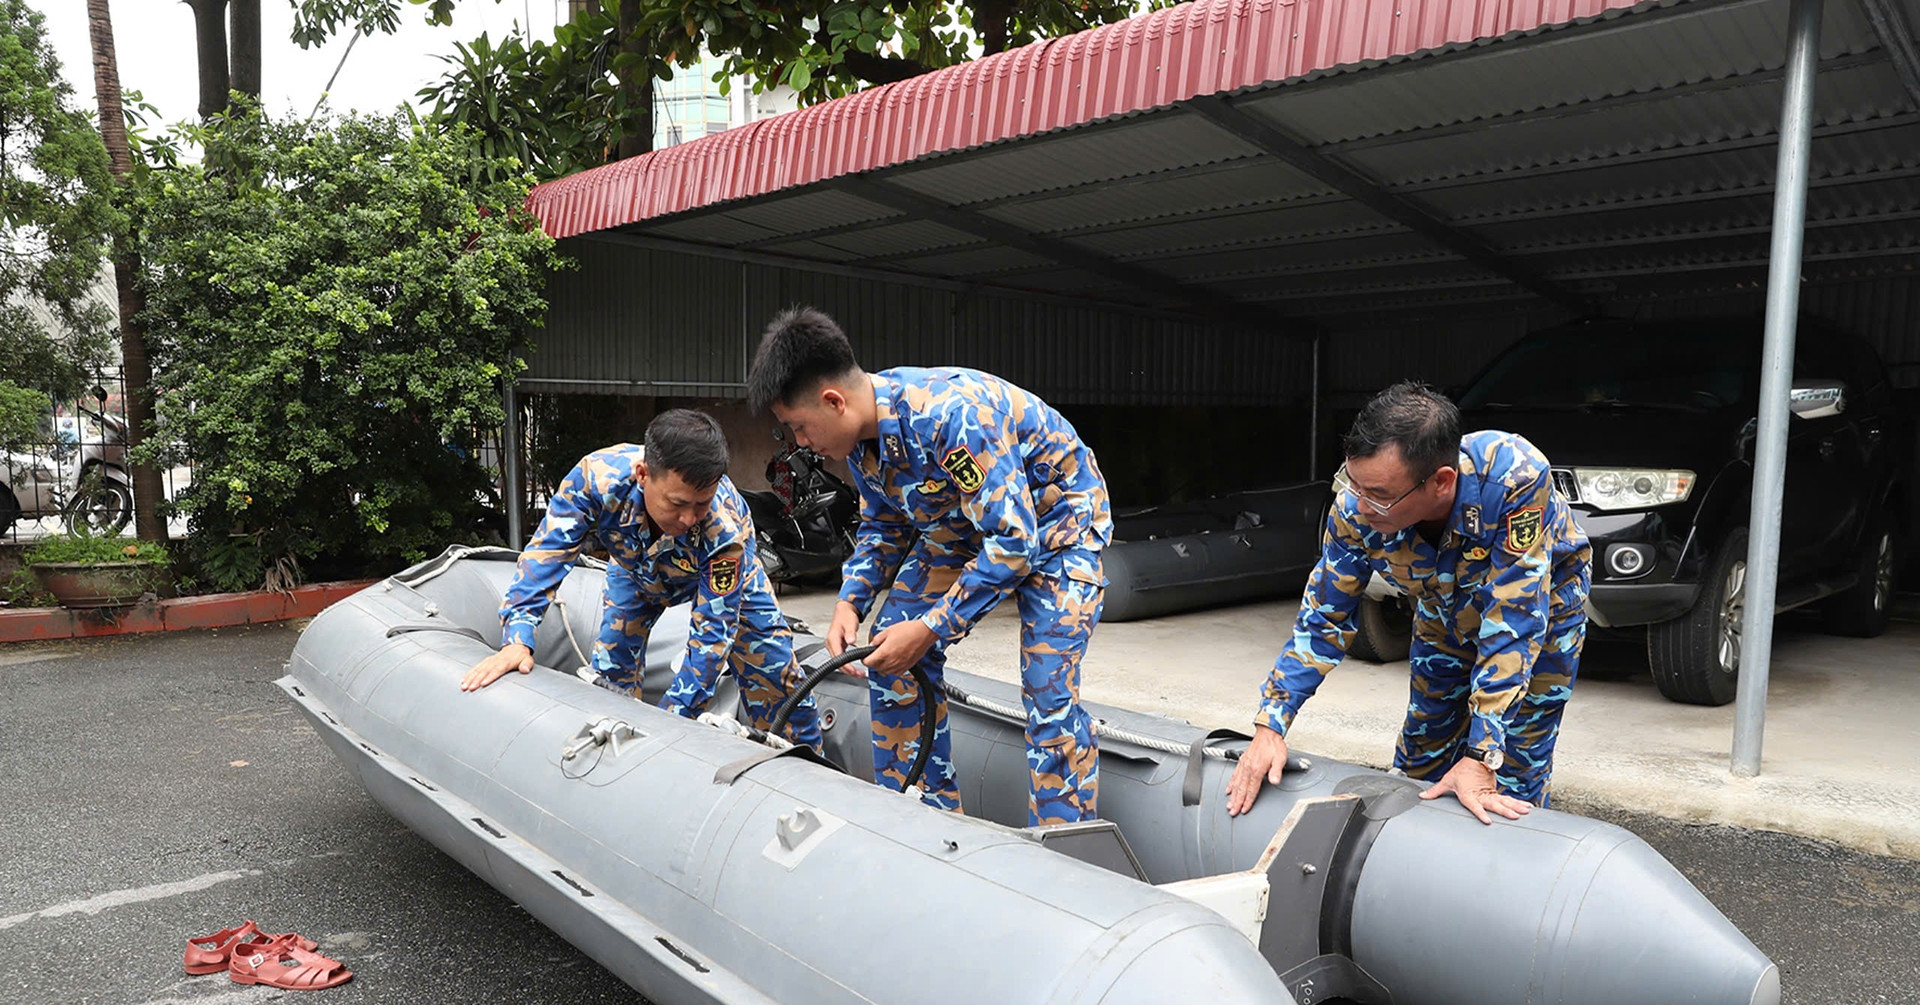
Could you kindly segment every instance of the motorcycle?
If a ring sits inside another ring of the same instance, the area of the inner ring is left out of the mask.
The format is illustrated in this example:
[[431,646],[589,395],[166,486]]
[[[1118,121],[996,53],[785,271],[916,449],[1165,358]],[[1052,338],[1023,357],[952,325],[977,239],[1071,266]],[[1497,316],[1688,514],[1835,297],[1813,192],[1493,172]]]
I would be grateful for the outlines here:
[[[782,584],[810,578],[837,579],[843,562],[853,553],[854,534],[859,524],[859,504],[854,488],[828,470],[826,458],[795,443],[778,450],[766,466],[766,475],[772,490],[742,491],[754,521],[761,561],[772,581]],[[784,432],[776,429],[775,439],[785,444]]]
[[96,387],[96,397],[102,406],[97,412],[78,405],[78,410],[93,420],[102,432],[99,441],[81,444],[76,478],[62,511],[62,518],[70,527],[83,525],[96,534],[111,536],[119,533],[131,522],[133,515],[133,489],[127,454],[128,427],[124,418],[105,412],[105,393]]
[[99,428],[99,439],[89,442],[76,430],[62,430],[48,454],[9,453],[0,458],[0,470],[6,484],[0,486],[0,535],[6,532],[17,519],[42,519],[57,515],[70,527],[83,527],[93,534],[115,536],[131,522],[133,503],[131,477],[127,462],[127,425],[122,418],[104,412],[105,390],[96,387],[95,396],[103,407],[98,411],[79,406],[78,410]]

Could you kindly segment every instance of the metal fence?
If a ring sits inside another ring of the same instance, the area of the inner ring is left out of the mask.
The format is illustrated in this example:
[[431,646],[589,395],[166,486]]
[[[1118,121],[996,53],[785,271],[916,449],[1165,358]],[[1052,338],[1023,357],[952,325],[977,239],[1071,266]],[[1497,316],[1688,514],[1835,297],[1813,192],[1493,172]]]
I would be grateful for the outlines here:
[[[0,454],[0,543],[30,543],[80,524],[97,533],[132,535],[133,507],[131,468],[126,455],[124,382],[118,370],[99,374],[90,394],[74,400],[55,402],[41,423],[40,438]],[[169,502],[191,482],[191,466],[185,464],[160,470],[163,496]],[[184,521],[176,517],[169,522],[169,537],[185,536]]]

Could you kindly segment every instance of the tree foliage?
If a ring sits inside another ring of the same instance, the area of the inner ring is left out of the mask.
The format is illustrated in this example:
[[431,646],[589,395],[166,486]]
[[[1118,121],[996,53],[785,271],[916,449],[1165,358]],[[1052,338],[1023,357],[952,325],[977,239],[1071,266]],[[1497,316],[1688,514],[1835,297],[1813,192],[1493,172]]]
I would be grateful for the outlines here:
[[897,81],[1049,37],[1056,37],[1130,17],[1142,7],[1168,6],[1171,0],[1142,4],[1134,0],[765,0],[626,0],[643,4],[642,30],[653,33],[666,59],[681,62],[704,50],[722,58],[722,77],[747,75],[758,88],[779,84],[793,88],[808,102],[841,96],[867,85]]
[[79,393],[91,370],[110,358],[112,314],[92,293],[111,234],[125,223],[115,206],[105,147],[86,115],[70,107],[72,93],[45,33],[44,18],[21,0],[0,0],[0,359],[6,362],[0,381],[62,397]]
[[200,163],[149,171],[140,187],[140,237],[161,430],[195,466],[194,482],[176,501],[189,516],[195,565],[224,588],[254,587],[267,570],[313,560],[380,567],[413,560],[471,535],[491,493],[491,478],[476,458],[480,432],[502,422],[500,382],[516,372],[545,311],[544,276],[560,264],[549,240],[522,208],[529,182],[524,173],[490,181],[501,165],[473,165],[465,130],[440,131],[393,116],[283,123],[241,109],[209,127],[182,127],[205,153]]

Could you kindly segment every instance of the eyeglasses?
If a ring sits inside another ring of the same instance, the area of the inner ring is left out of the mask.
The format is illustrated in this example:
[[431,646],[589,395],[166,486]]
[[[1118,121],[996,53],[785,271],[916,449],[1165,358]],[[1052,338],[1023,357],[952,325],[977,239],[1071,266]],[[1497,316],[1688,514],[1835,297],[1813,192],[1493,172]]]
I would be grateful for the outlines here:
[[1379,502],[1368,496],[1354,485],[1344,462],[1335,473],[1332,482],[1336,493],[1350,493],[1380,515],[1387,515],[1397,505],[1406,499],[1425,484],[1432,476],[1431,472],[1417,481],[1412,487],[1390,502]]

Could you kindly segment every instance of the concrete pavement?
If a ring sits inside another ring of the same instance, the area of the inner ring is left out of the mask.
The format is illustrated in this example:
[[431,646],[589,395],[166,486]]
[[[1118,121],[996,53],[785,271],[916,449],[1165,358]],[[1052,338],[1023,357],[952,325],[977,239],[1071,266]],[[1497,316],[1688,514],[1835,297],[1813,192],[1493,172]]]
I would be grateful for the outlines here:
[[[1729,769],[1734,707],[1692,707],[1664,700],[1646,673],[1643,648],[1619,643],[1591,645],[1583,660],[1582,675],[1568,708],[1556,755],[1555,795],[1570,806],[1609,807],[1690,822],[1712,822],[1827,839],[1863,851],[1920,860],[1920,609],[1907,602],[1889,632],[1877,640],[1839,639],[1821,634],[1811,616],[1784,615],[1777,624],[1761,776],[1735,779]],[[1298,609],[1291,599],[1098,627],[1083,669],[1083,698],[1176,716],[1204,725],[1249,729],[1261,686]],[[1347,661],[1334,671],[1297,719],[1288,739],[1298,749],[1379,767],[1388,766],[1407,702],[1408,666]],[[1009,602],[949,651],[949,666],[1009,682],[1018,679],[1018,618]],[[785,594],[779,601],[789,613],[824,631],[835,597],[820,590]]]

